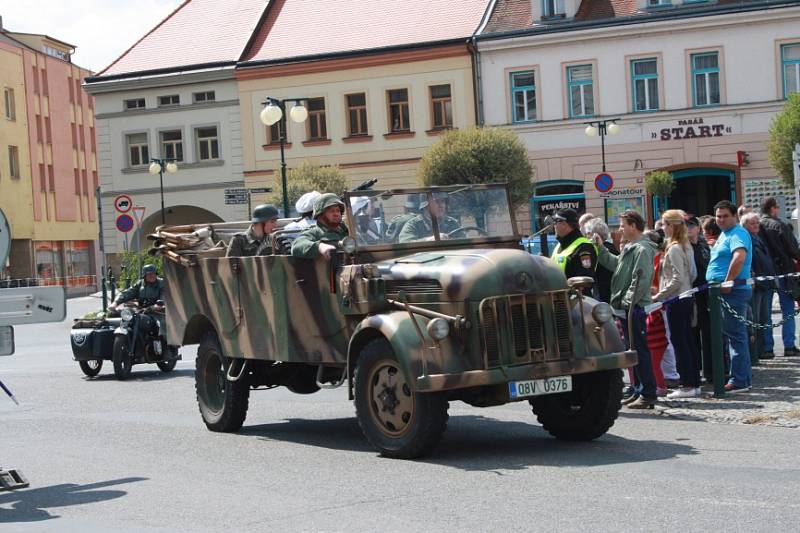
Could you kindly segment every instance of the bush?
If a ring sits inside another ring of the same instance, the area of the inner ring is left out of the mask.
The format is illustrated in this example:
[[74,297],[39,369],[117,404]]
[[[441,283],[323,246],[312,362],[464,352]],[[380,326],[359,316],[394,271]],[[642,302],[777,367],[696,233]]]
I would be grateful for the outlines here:
[[[305,193],[316,190],[322,193],[332,192],[340,196],[348,189],[348,183],[345,174],[336,166],[322,166],[316,165],[306,160],[301,163],[298,167],[287,169],[287,181],[289,205],[291,210],[299,197]],[[280,208],[283,202],[283,193],[280,172],[275,175],[274,194],[267,200]]]
[[800,93],[795,93],[790,95],[785,104],[783,110],[774,117],[770,127],[770,138],[767,144],[768,158],[770,164],[780,179],[788,186],[794,187],[794,179],[792,154],[796,144],[800,142]]
[[439,140],[426,151],[419,165],[418,180],[422,186],[465,184],[479,184],[507,182],[509,185],[513,207],[517,208],[528,203],[533,189],[531,181],[532,168],[528,159],[527,150],[515,133],[504,129],[488,127],[472,127],[464,130],[454,130],[444,133]]
[[658,198],[665,199],[669,197],[674,189],[675,185],[672,175],[668,172],[664,171],[655,171],[648,174],[645,178],[645,185],[647,192]]
[[146,249],[138,253],[134,251],[122,252],[121,268],[117,280],[117,288],[124,289],[132,285],[141,278],[141,267],[146,264],[151,263],[156,265],[157,270],[159,277],[163,277],[162,257],[158,256],[154,257],[149,255]]

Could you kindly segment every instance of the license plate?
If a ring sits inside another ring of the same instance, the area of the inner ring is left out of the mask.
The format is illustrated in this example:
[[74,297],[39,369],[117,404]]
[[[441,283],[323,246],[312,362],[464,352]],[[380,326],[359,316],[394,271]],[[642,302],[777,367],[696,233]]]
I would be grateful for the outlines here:
[[509,393],[511,399],[567,392],[572,390],[572,376],[561,376],[534,380],[514,381],[508,383]]

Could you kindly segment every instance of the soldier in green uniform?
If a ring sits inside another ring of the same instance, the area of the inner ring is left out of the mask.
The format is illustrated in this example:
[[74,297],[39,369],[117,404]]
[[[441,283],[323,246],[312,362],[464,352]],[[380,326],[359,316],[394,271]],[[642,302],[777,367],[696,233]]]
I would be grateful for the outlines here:
[[390,243],[394,243],[398,242],[400,234],[407,222],[417,216],[419,208],[419,195],[415,194],[408,194],[404,205],[405,213],[394,216],[389,222],[385,234],[385,242]]
[[277,228],[278,212],[277,208],[270,204],[263,204],[256,207],[253,211],[250,228],[245,232],[238,233],[233,236],[230,241],[227,249],[226,256],[240,257],[245,256],[268,255],[272,253],[270,234]]
[[433,194],[433,204],[428,210],[428,204],[427,200],[421,202],[418,215],[408,221],[404,226],[400,234],[398,239],[400,243],[412,242],[426,240],[434,240],[431,215],[436,216],[440,234],[440,239],[447,239],[449,233],[460,227],[458,220],[446,214],[447,208],[447,193],[438,192]]
[[165,291],[165,284],[163,279],[157,276],[156,266],[152,264],[147,264],[142,267],[142,278],[129,288],[122,291],[117,295],[113,303],[109,305],[108,309],[111,313],[116,310],[120,304],[135,300],[140,308],[151,307],[157,314],[154,315],[158,320],[164,332],[165,325],[163,312],[165,307],[156,304],[163,300]]
[[598,259],[598,253],[594,244],[583,236],[579,229],[579,220],[577,212],[572,209],[563,209],[556,212],[552,218],[558,242],[551,257],[564,272],[567,278],[578,276],[586,276],[594,278]]
[[327,193],[322,195],[315,201],[314,206],[313,216],[317,224],[305,230],[293,241],[291,252],[293,257],[312,259],[322,256],[326,260],[330,260],[332,254],[337,248],[338,242],[349,234],[348,229],[342,221],[343,213],[345,206],[338,196],[332,193]]

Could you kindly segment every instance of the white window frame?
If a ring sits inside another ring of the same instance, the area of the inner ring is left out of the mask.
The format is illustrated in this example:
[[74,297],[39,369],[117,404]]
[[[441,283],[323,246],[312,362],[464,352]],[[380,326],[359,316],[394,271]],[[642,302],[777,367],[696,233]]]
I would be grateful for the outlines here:
[[[127,132],[124,134],[126,155],[126,159],[128,168],[139,168],[148,166],[150,162],[150,157],[151,155],[149,145],[149,137],[148,132],[144,131]],[[135,135],[145,135],[145,143],[131,143],[129,138]],[[137,148],[140,161],[140,163],[134,165],[132,160],[131,153],[131,148]],[[147,157],[143,157],[144,155],[142,148],[147,149]]]
[[208,103],[217,101],[216,100],[215,90],[204,91],[194,92],[192,95],[193,103],[200,104]]
[[[220,140],[220,130],[219,125],[214,124],[210,125],[194,126],[194,131],[196,154],[196,158],[198,162],[206,162],[219,160],[221,159]],[[199,129],[215,128],[216,135],[212,137],[199,137]],[[202,158],[202,152],[201,147],[204,143],[208,143],[208,150],[209,158]],[[213,157],[213,142],[216,141],[217,147],[217,157]]]
[[[180,96],[177,94],[172,94],[168,95],[164,95],[158,96],[157,101],[158,107],[165,107],[176,106],[180,105]],[[176,102],[162,103],[162,99],[169,99],[171,100],[175,98]]]
[[[140,98],[125,99],[123,102],[123,109],[126,111],[131,111],[139,109],[146,109],[146,103],[145,99],[140,97]],[[130,107],[128,103],[137,102],[137,105],[133,107]],[[139,101],[143,105],[138,105]]]
[[[166,149],[167,145],[171,145],[175,161],[180,162],[184,162],[186,157],[184,142],[183,130],[179,128],[172,129],[170,128],[158,130],[159,146],[160,153],[162,158],[169,158],[169,156]],[[173,140],[165,141],[163,138],[164,134],[176,132],[180,133],[180,140]],[[177,158],[178,149],[177,148],[180,144],[181,157]]]

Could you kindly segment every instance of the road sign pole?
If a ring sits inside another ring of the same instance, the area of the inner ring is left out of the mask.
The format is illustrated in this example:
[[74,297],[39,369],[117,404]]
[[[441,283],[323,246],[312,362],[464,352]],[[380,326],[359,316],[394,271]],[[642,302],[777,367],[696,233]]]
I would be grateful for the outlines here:
[[106,274],[107,270],[104,244],[102,207],[101,192],[101,188],[98,186],[95,191],[98,218],[99,232],[99,248],[102,264],[102,270],[100,278],[102,287],[101,289],[102,295],[102,308],[105,313],[108,307],[108,299]]

